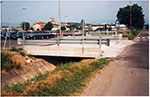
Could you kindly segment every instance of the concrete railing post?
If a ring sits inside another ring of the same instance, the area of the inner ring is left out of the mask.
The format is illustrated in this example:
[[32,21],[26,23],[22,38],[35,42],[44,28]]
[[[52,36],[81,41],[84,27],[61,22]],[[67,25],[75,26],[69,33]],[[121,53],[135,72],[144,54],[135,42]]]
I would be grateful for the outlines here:
[[57,33],[57,46],[59,46],[59,37]]
[[99,41],[98,39],[99,44],[99,48],[101,48],[101,33],[99,31]]
[[110,39],[107,39],[107,46],[110,46]]

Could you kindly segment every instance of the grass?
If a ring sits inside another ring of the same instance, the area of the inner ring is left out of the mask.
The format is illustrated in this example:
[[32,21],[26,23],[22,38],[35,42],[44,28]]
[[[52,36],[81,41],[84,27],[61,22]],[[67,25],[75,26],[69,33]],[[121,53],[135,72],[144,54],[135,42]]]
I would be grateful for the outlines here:
[[[103,65],[109,63],[109,60],[102,58],[102,59],[94,61],[88,64],[80,62],[82,64],[78,65],[73,65],[75,64],[74,62],[58,65],[55,70],[51,72],[47,72],[44,74],[39,74],[32,79],[27,81],[22,84],[19,83],[15,85],[12,85],[12,87],[6,86],[5,87],[2,92],[2,95],[6,95],[8,94],[7,91],[11,90],[13,94],[14,93],[20,93],[17,95],[32,96],[72,96],[82,92],[85,86],[86,86],[86,82],[88,82],[92,74],[98,70],[102,69]],[[56,77],[52,84],[49,82],[52,80],[48,79],[50,77]],[[61,74],[60,78],[55,76],[59,74]],[[28,89],[29,87],[34,87],[29,89]],[[32,83],[33,82],[35,83]]]
[[22,51],[14,47],[13,46],[10,50],[10,51],[14,51],[19,53],[23,56],[26,56],[25,52]]
[[33,78],[32,77],[31,81],[36,82],[41,80],[45,80],[49,73],[47,70],[45,74],[39,73]]
[[6,69],[4,70],[8,71],[14,68],[18,68],[16,69],[20,68],[20,63],[18,63],[14,60],[13,60],[12,56],[13,58],[13,54],[9,53],[10,52],[1,51],[1,63],[2,69]]
[[133,29],[130,34],[130,32],[123,32],[123,37],[128,37],[129,40],[132,40],[139,34],[140,30]]
[[21,56],[20,58],[18,53],[11,53],[13,52],[3,50],[2,52],[1,50],[1,63],[2,69],[7,71],[7,72],[15,68],[17,69],[20,68],[21,64]]
[[7,71],[7,72],[15,68],[17,69],[21,67],[21,66],[26,64],[26,61],[25,56],[27,56],[26,51],[17,49],[18,48],[13,47],[9,50],[2,50],[1,53],[1,62],[3,71]]

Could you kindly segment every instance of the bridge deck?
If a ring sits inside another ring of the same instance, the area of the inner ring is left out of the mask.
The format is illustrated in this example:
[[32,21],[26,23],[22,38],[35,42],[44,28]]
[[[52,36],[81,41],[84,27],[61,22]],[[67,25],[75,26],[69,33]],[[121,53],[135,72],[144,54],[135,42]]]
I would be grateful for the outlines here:
[[81,44],[60,44],[60,46],[54,45],[47,45],[43,46],[37,45],[25,45],[24,48],[28,53],[28,54],[40,56],[57,56],[72,57],[84,57],[89,58],[87,57],[92,58],[99,58],[101,56],[102,52],[98,45],[90,45],[92,44],[88,45],[86,45],[88,44],[84,45],[84,49],[83,49]]

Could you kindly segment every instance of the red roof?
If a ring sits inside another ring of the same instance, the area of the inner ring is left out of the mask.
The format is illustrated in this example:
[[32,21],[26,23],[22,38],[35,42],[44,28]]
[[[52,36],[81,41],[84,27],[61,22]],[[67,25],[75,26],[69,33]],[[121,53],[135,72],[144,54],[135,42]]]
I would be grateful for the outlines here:
[[37,22],[34,24],[47,24],[44,22]]

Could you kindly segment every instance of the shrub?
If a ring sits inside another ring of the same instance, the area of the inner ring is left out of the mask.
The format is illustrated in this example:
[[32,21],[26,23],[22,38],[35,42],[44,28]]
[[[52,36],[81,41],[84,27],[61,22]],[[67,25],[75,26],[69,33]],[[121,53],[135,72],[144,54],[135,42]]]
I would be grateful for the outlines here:
[[20,51],[18,52],[23,56],[27,55],[23,52],[21,51]]
[[[15,58],[16,58],[15,54],[17,53],[12,53],[9,51],[1,51],[1,59],[2,69],[4,69],[8,72],[10,70],[14,68],[18,68],[16,69],[20,68],[21,64],[20,61],[21,63],[20,59],[16,60]],[[18,60],[19,60],[19,61],[18,62]]]
[[12,51],[20,52],[19,51],[17,48],[13,47],[9,50]]
[[9,87],[6,83],[3,89],[3,90],[7,91],[10,87]]
[[23,84],[19,83],[17,84],[13,84],[12,87],[13,90],[18,92],[21,93],[23,92]]
[[10,51],[14,51],[19,53],[23,56],[25,56],[26,55],[24,51],[23,53],[23,50],[20,50],[14,47],[13,46],[10,50]]
[[3,52],[1,52],[1,57],[2,69],[6,69],[6,71],[8,71],[13,68],[13,65],[11,65],[12,63],[11,56],[13,55]]
[[123,35],[123,37],[128,37],[128,35]]
[[133,35],[129,35],[128,38],[129,40],[133,40],[135,36]]
[[132,35],[137,36],[139,34],[140,30],[133,29],[132,31]]
[[49,73],[48,70],[45,74],[39,73],[33,78],[32,77],[31,81],[35,81],[36,82],[41,80],[45,80]]
[[108,64],[109,62],[110,61],[105,58],[102,58],[97,61],[95,61],[89,64],[95,69],[99,69],[97,68],[102,69],[102,67],[104,64]]
[[123,37],[128,37],[129,40],[132,40],[139,34],[140,30],[134,29],[130,32],[132,33],[129,32],[131,31],[123,32]]
[[34,57],[30,54],[28,54],[28,57]]

